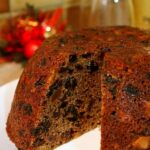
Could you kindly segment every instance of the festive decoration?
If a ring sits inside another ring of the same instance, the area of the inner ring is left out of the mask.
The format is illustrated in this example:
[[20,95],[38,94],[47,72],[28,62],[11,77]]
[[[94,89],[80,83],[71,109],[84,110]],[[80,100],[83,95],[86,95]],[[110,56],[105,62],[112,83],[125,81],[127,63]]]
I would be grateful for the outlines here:
[[67,22],[63,20],[61,20],[62,12],[63,14],[63,9],[61,8],[56,9],[53,13],[47,12],[43,12],[34,8],[34,7],[28,4],[27,5],[27,9],[26,13],[20,16],[13,18],[11,28],[6,35],[6,32],[3,37],[3,39],[0,39],[0,62],[13,60],[20,61],[25,60],[31,57],[41,44],[43,40],[53,35],[66,29]]
[[32,57],[32,56],[37,49],[38,49],[42,42],[41,40],[31,40],[31,41],[27,43],[24,50],[24,54],[26,58],[28,58]]

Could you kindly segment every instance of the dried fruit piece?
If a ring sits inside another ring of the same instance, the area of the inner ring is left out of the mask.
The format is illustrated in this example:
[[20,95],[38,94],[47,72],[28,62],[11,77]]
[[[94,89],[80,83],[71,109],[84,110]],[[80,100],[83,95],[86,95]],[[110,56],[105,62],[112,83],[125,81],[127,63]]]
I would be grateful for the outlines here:
[[70,105],[65,113],[66,117],[67,116],[69,117],[67,119],[72,122],[73,122],[77,121],[78,117],[78,113],[74,105]]
[[150,130],[146,128],[141,132],[140,131],[140,135],[145,136],[150,136]]
[[60,106],[60,108],[63,108],[67,106],[68,102],[63,101]]
[[83,58],[90,58],[92,54],[89,52],[85,53],[80,56]]
[[19,136],[22,136],[20,137],[24,136],[25,130],[24,129],[20,129],[18,132]]
[[40,77],[39,80],[38,79],[35,83],[35,87],[39,87],[44,85],[45,84],[45,80],[44,77]]
[[116,86],[114,86],[110,88],[109,91],[111,92],[113,100],[114,99],[116,98],[116,95],[117,91]]
[[116,114],[116,111],[112,111],[111,114],[113,116],[117,115]]
[[140,42],[145,46],[149,46],[150,45],[150,41],[148,40],[144,40]]
[[57,79],[50,87],[48,91],[46,96],[49,98],[52,94],[53,95],[54,92],[62,85],[62,81]]
[[92,60],[88,62],[87,63],[87,70],[91,73],[98,71],[99,68],[98,63],[93,60]]
[[22,108],[21,108],[23,112],[24,115],[31,115],[32,113],[32,106],[30,104],[24,103],[23,102]]
[[62,37],[62,38],[59,39],[59,45],[62,46],[63,46],[68,43],[68,40],[67,39]]
[[49,119],[46,115],[43,119],[43,121],[36,127],[37,128],[31,129],[31,131],[30,131],[33,136],[37,136],[43,133],[49,132],[48,131],[51,124]]
[[136,87],[131,84],[129,84],[124,88],[124,92],[125,91],[127,95],[132,96],[138,96],[139,95],[139,91],[137,87]]
[[46,58],[42,58],[41,62],[40,63],[41,66],[45,66],[46,64]]
[[34,147],[37,147],[44,144],[45,143],[44,139],[38,137],[33,144]]
[[76,87],[77,83],[77,80],[73,77],[68,77],[65,81],[64,85],[66,89],[72,89],[72,90]]
[[73,69],[71,67],[65,66],[67,67],[62,66],[59,70],[59,73],[64,73],[65,72],[69,73],[73,73]]
[[83,68],[84,67],[80,64],[76,64],[75,67],[77,70],[82,70]]
[[118,79],[114,78],[110,75],[104,75],[105,77],[105,82],[108,84],[114,84],[118,83]]
[[53,114],[54,119],[55,118],[59,117],[60,113],[59,111],[54,111]]
[[69,56],[69,62],[72,63],[77,61],[77,55],[76,54],[72,54],[70,55]]
[[[99,58],[103,60],[104,57],[106,52],[112,51],[109,49],[111,48],[105,47],[103,49],[102,47],[99,53]],[[99,45],[97,48],[99,49]]]

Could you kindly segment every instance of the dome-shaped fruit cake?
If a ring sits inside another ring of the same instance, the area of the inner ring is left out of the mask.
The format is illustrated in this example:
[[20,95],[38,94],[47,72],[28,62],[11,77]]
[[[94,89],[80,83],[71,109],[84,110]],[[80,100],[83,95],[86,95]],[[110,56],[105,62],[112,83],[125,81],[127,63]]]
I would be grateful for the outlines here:
[[[102,119],[102,136],[101,149],[104,150],[121,150],[133,149],[141,147],[139,138],[149,139],[150,125],[149,107],[150,87],[150,63],[149,59],[150,39],[150,35],[144,31],[135,28],[123,27],[107,27],[91,29],[86,29],[76,32],[63,33],[48,39],[44,42],[40,48],[31,59],[26,66],[18,84],[7,123],[7,132],[10,138],[20,150],[44,150],[46,149],[51,150],[95,128],[100,125]],[[149,148],[149,140],[148,143],[144,148]]]

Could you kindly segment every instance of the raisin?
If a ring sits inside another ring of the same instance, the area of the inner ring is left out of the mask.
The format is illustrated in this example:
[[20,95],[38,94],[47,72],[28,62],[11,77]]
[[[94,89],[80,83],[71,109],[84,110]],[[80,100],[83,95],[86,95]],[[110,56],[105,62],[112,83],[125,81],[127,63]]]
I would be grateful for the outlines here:
[[24,132],[26,132],[22,129],[21,128],[18,132],[19,136],[22,136],[20,137],[24,136]]
[[144,40],[140,42],[145,46],[149,46],[150,45],[150,41],[146,40]]
[[44,77],[40,77],[35,83],[35,87],[39,87],[44,85],[45,83]]
[[80,112],[79,115],[81,117],[83,117],[85,113],[86,112]]
[[36,136],[40,135],[42,133],[40,128],[38,127],[36,128],[34,128],[30,130],[31,135]]
[[116,111],[112,111],[111,114],[113,116],[117,115],[116,114]]
[[63,101],[60,106],[60,108],[62,108],[66,107],[68,103]]
[[68,120],[71,122],[73,122],[77,121],[77,116],[73,115],[75,116],[69,117],[68,116]]
[[125,91],[127,95],[132,96],[138,96],[139,95],[139,91],[137,87],[136,87],[131,84],[129,84],[124,88],[124,92]]
[[83,66],[79,64],[76,64],[75,67],[77,70],[82,70],[83,68]]
[[55,110],[53,113],[53,117],[56,118],[60,116],[60,112]]
[[21,88],[23,89],[21,90],[25,90],[26,86],[25,82],[22,82]]
[[70,55],[69,56],[69,62],[72,63],[77,61],[77,55],[76,54],[72,54]]
[[150,80],[150,72],[148,73],[147,74],[147,79]]
[[73,116],[75,114],[76,116],[77,111],[74,105],[70,105],[68,108],[68,112],[72,114]]
[[33,146],[36,147],[43,145],[45,143],[44,139],[40,138],[38,138],[34,141]]
[[92,54],[89,52],[86,53],[81,55],[82,58],[90,58]]
[[68,40],[65,38],[60,38],[59,41],[59,45],[62,46],[63,46],[68,43]]
[[40,63],[41,66],[45,66],[46,64],[46,58],[43,58]]
[[[103,60],[106,52],[112,51],[109,49],[111,48],[105,47],[100,49],[102,50],[99,52],[99,54],[98,58],[99,58]],[[99,46],[98,45],[98,47],[99,47]]]
[[77,80],[73,77],[68,77],[65,81],[64,85],[66,89],[73,89],[71,90],[75,89],[76,85],[77,87]]
[[32,106],[30,104],[24,103],[22,106],[23,114],[26,115],[31,115],[32,113]]
[[56,80],[49,88],[46,96],[49,98],[49,97],[53,95],[54,91],[55,92],[60,86],[61,88],[62,82],[61,80]]
[[66,72],[71,74],[72,72],[73,74],[73,69],[69,67],[65,67],[63,66],[59,69],[59,73],[63,73]]
[[74,102],[76,102],[75,105],[76,103],[76,107],[80,107],[82,105],[83,101],[78,99]]
[[71,114],[72,115],[67,118],[67,119],[72,122],[73,122],[77,121],[78,117],[78,114],[76,109],[74,105],[70,105],[72,106],[69,106],[67,112],[66,111],[67,115]]
[[93,106],[94,102],[94,100],[90,100],[87,107],[87,111],[90,112]]
[[60,67],[59,71],[57,72],[62,73],[66,72],[66,67],[62,66],[63,67]]
[[118,80],[114,78],[110,75],[105,75],[105,82],[109,84],[114,84],[118,83]]
[[43,127],[43,131],[46,132],[47,132],[51,124],[49,119],[46,115],[44,118],[43,116],[43,120],[39,125],[42,129]]
[[146,127],[141,133],[140,131],[140,135],[145,136],[150,136],[150,129],[149,131]]
[[66,96],[72,96],[73,95],[72,91],[69,90],[66,92]]
[[116,86],[112,87],[108,90],[111,92],[113,100],[114,99],[116,98],[116,87],[114,87]]
[[59,98],[61,102],[62,101],[65,101],[67,98],[67,94],[66,93]]
[[72,49],[76,51],[84,50],[84,47],[77,46]]
[[37,136],[43,133],[49,132],[48,131],[51,124],[49,119],[46,115],[43,119],[43,121],[36,127],[37,128],[31,129],[31,131],[30,131],[33,136]]
[[129,68],[126,66],[125,68],[124,66],[124,71],[127,72],[128,72]]
[[95,72],[96,70],[97,72],[99,68],[98,63],[93,60],[92,60],[88,62],[87,65],[87,70],[91,73]]

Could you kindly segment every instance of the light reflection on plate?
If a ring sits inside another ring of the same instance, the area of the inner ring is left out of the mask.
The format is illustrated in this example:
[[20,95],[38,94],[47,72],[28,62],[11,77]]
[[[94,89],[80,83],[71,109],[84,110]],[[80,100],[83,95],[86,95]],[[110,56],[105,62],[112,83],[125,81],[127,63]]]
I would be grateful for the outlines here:
[[[17,150],[17,149],[14,144],[10,141],[7,135],[5,128],[7,126],[5,126],[7,118],[11,105],[12,100],[14,95],[15,89],[18,82],[18,80],[15,80],[1,87],[0,88],[0,150]],[[57,148],[56,150],[93,150],[100,150],[100,136],[99,129],[94,129],[96,130],[93,130],[72,141]]]

